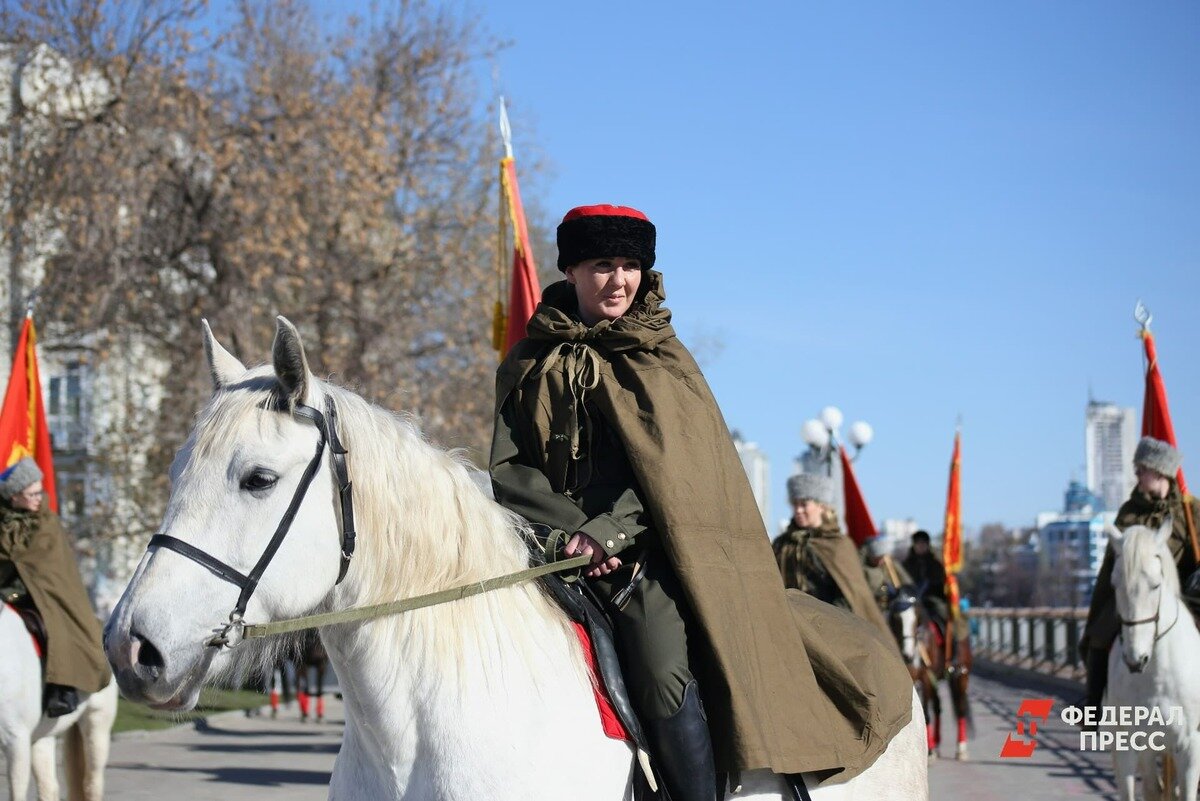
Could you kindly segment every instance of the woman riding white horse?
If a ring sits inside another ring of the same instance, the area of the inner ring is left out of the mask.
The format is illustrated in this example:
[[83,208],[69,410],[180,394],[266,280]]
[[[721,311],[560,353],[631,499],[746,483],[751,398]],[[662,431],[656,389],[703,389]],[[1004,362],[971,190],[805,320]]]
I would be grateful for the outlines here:
[[[236,644],[241,619],[267,621],[382,602],[479,582],[528,567],[529,553],[520,521],[484,495],[461,458],[427,444],[413,424],[311,376],[297,331],[280,319],[272,368],[248,371],[208,336],[206,340],[216,391],[171,469],[172,491],[164,523],[107,625],[106,648],[124,694],[158,708],[181,710],[195,705],[201,684],[264,654]],[[564,614],[531,582],[448,603],[354,625],[327,625],[320,631],[343,688],[348,722],[329,790],[333,799],[629,799],[637,763],[629,746],[603,734],[581,648]],[[813,790],[812,798],[927,798],[921,715],[918,711],[872,766],[847,783]],[[782,798],[782,786],[772,774],[760,772],[743,775],[744,798]],[[358,544],[354,549],[343,481],[347,449]]]
[[[4,588],[4,602],[0,604],[0,711],[0,745],[7,759],[10,791],[13,799],[25,799],[32,765],[41,799],[58,799],[55,736],[65,733],[69,797],[100,800],[117,695],[110,671],[101,650],[99,625],[85,591],[70,543],[53,511],[44,507],[43,473],[35,461],[26,456],[0,474],[0,587]],[[8,601],[36,611],[46,630],[44,661],[16,608]]]
[[35,780],[39,801],[57,801],[59,794],[55,741],[61,737],[65,745],[63,762],[67,780],[68,798],[74,801],[101,801],[104,790],[104,772],[108,757],[111,729],[116,716],[118,699],[116,683],[111,681],[97,693],[83,694],[74,710],[56,718],[45,717],[42,710],[42,664],[32,637],[14,608],[0,603],[0,687],[0,745],[6,758],[10,798],[24,800],[27,796],[31,771]]
[[[1135,778],[1140,771],[1145,798],[1154,800],[1160,797],[1157,756],[1170,754],[1177,761],[1175,798],[1196,801],[1200,770],[1200,675],[1195,669],[1200,660],[1200,635],[1180,593],[1180,582],[1169,544],[1174,524],[1169,516],[1157,530],[1136,524],[1123,532],[1111,527],[1108,539],[1114,556],[1111,581],[1120,630],[1118,647],[1111,648],[1105,706],[1149,708],[1160,712],[1167,724],[1153,727],[1165,734],[1165,749],[1160,753],[1154,750],[1114,750],[1114,765],[1122,801],[1135,799]],[[1173,707],[1182,709],[1182,719],[1174,720]]]

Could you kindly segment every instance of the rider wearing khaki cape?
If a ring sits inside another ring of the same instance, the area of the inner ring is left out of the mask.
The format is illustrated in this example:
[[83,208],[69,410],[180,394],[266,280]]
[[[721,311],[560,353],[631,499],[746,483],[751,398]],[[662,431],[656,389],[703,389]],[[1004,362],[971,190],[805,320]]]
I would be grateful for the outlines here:
[[47,637],[44,679],[46,683],[44,705],[47,716],[56,717],[73,711],[79,702],[78,692],[94,693],[106,686],[112,675],[101,646],[101,627],[88,598],[70,544],[57,516],[43,505],[42,473],[35,460],[25,457],[0,476],[0,585],[16,595],[28,594],[42,619]]
[[[1190,495],[1185,498],[1176,480],[1183,458],[1182,454],[1167,442],[1150,437],[1142,437],[1135,450],[1134,464],[1137,483],[1130,496],[1117,512],[1115,526],[1122,531],[1136,524],[1156,529],[1169,517],[1173,526],[1168,545],[1175,562],[1184,598],[1194,617],[1200,610],[1200,571],[1193,553],[1188,525],[1189,516],[1183,504],[1190,506],[1192,524],[1200,524],[1200,503]],[[1111,544],[1107,549],[1095,583],[1081,647],[1086,659],[1086,706],[1100,705],[1107,684],[1109,652],[1120,631],[1120,625],[1112,579],[1116,556]]]
[[787,484],[789,498],[795,512],[783,534],[776,538],[772,546],[785,586],[803,591],[820,600],[848,610],[874,625],[887,637],[893,636],[866,581],[861,561],[852,541],[840,529],[834,509],[833,484],[829,477],[811,474],[798,474],[791,477]]
[[715,771],[768,768],[784,775],[815,771],[824,779],[847,780],[868,768],[911,717],[911,682],[890,641],[855,616],[783,587],[755,500],[724,420],[698,366],[671,327],[660,273],[654,271],[654,227],[641,212],[623,207],[595,206],[571,210],[558,228],[559,266],[569,279],[548,287],[522,339],[498,369],[496,422],[490,467],[496,499],[533,523],[549,525],[570,537],[566,552],[593,555],[589,579],[608,600],[632,700],[642,719],[667,790],[678,801],[714,797]]

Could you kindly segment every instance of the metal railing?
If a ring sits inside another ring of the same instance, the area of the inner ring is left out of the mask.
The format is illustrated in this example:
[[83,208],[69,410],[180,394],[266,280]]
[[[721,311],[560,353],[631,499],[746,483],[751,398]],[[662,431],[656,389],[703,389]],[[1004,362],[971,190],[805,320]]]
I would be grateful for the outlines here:
[[973,658],[1082,682],[1085,674],[1079,643],[1088,609],[1066,607],[1044,608],[993,608],[971,609],[967,613],[971,628]]

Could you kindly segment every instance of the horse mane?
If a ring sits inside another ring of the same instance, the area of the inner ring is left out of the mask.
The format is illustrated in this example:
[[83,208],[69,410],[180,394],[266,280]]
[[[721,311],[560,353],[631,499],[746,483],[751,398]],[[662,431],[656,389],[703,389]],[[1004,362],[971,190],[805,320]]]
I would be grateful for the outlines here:
[[1177,571],[1166,567],[1175,564],[1166,543],[1160,546],[1156,544],[1156,530],[1142,525],[1134,525],[1124,531],[1124,542],[1121,549],[1119,562],[1125,574],[1134,575],[1146,571],[1154,557],[1165,555],[1166,559],[1163,563],[1163,581],[1167,589],[1176,595],[1180,593],[1181,587]]
[[[344,584],[329,597],[342,592],[345,607],[376,604],[473,583],[523,569],[530,564],[523,520],[490,499],[480,487],[478,472],[460,449],[448,451],[429,443],[412,415],[390,412],[333,383],[316,380],[317,391],[330,395],[336,404],[339,435],[346,449],[358,532],[356,552]],[[464,645],[501,651],[523,661],[531,672],[550,657],[562,664],[562,647],[574,654],[568,661],[586,678],[586,669],[566,618],[535,581],[453,602],[380,619],[364,626],[376,648],[402,644],[419,648],[446,671],[455,671]],[[243,380],[220,391],[202,411],[189,444],[198,456],[210,453],[248,426],[287,426],[291,418],[274,410],[281,392],[271,367],[254,369]],[[298,638],[281,638],[250,659],[250,668],[272,665],[280,656],[298,652]],[[243,674],[248,665],[240,663],[236,671]]]

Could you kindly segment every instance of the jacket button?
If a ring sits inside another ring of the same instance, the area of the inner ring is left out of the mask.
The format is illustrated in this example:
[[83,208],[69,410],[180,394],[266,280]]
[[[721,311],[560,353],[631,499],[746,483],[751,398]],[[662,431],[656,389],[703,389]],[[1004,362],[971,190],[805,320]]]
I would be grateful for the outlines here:
[[626,539],[626,534],[623,532],[617,534],[618,539],[622,540]]
[[610,549],[614,547],[615,543],[611,540],[607,540],[609,541],[606,541],[606,547]]

